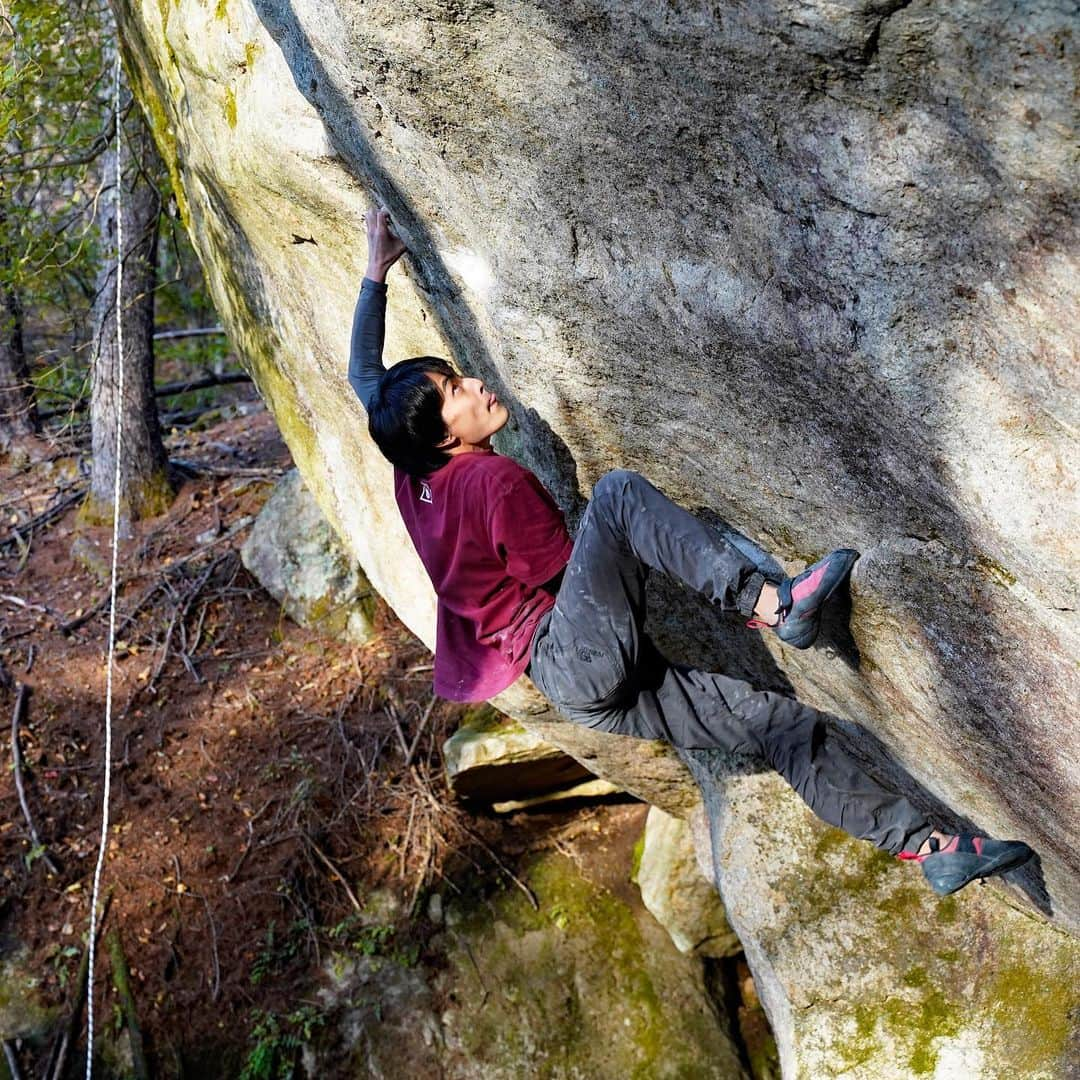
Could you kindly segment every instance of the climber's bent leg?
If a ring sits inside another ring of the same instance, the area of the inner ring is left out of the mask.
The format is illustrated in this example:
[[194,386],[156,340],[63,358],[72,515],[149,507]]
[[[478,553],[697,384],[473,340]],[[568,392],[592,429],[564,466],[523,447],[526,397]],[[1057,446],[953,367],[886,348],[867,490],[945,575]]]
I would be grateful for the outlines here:
[[[602,536],[605,546],[682,582],[725,609],[751,616],[765,580],[755,564],[718,532],[709,527],[667,497],[639,473],[619,469],[605,474],[596,485],[582,524],[582,534],[587,529]],[[585,558],[578,570],[594,575],[597,568]]]
[[930,824],[901,796],[877,783],[839,746],[819,713],[784,695],[757,691],[739,680],[669,664],[645,633],[645,586],[650,569],[678,579],[725,608],[751,614],[765,580],[754,564],[718,534],[672,502],[639,474],[620,470],[606,474],[597,484],[582,521],[554,608],[542,619],[534,636],[529,676],[568,719],[597,729],[646,738],[662,739],[681,747],[714,747],[761,756],[787,780],[822,819],[891,852],[915,851],[932,830]]
[[581,523],[553,610],[540,622],[534,637],[530,674],[550,699],[564,705],[594,707],[623,698],[640,659],[646,610],[645,585],[651,569],[682,581],[726,609],[752,615],[765,579],[754,564],[722,536],[673,502],[637,473],[617,469],[598,480]]
[[635,698],[614,708],[578,712],[570,718],[593,728],[645,738],[659,738],[685,748],[718,748],[761,757],[786,780],[820,818],[891,853],[916,852],[932,831],[932,824],[905,797],[875,779],[842,747],[822,714],[790,697],[772,692],[758,691],[744,681],[668,663],[647,641],[639,688]]

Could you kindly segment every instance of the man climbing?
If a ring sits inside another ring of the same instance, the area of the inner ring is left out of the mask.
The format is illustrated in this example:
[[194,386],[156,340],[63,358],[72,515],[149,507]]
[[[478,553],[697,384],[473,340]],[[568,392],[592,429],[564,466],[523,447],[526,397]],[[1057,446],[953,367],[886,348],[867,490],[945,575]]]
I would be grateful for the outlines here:
[[422,356],[382,367],[388,269],[406,252],[383,209],[365,214],[370,258],[354,314],[348,379],[369,414],[369,433],[395,469],[395,501],[438,597],[434,684],[436,694],[457,701],[486,701],[526,673],[567,719],[595,729],[693,748],[717,748],[760,756],[784,777],[819,817],[904,859],[917,860],[935,893],[949,895],[974,880],[1014,869],[1033,855],[1028,845],[977,836],[943,834],[903,797],[871,778],[837,742],[821,713],[785,695],[758,691],[743,681],[670,663],[644,633],[646,580],[651,569],[668,574],[796,648],[809,648],[817,636],[822,606],[847,577],[859,554],[846,548],[833,552],[794,578],[769,582],[747,557],[633,471],[611,471],[597,482],[573,542],[560,511],[533,473],[492,449],[491,439],[509,420],[508,410],[479,378],[460,376],[446,360]]

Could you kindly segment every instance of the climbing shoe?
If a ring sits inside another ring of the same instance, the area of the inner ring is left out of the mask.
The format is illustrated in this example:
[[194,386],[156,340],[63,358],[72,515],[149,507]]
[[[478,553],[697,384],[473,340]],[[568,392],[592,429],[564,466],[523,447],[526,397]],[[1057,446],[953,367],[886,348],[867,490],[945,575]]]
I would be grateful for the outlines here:
[[772,628],[783,642],[797,649],[805,649],[812,645],[818,635],[821,609],[825,602],[849,575],[860,553],[851,549],[837,549],[795,577],[785,579],[777,584],[779,605],[776,613],[778,620],[774,625],[755,619],[750,620],[747,625],[754,628]]
[[943,848],[935,836],[929,839],[930,852],[922,855],[903,852],[897,857],[903,860],[917,861],[921,864],[924,875],[935,893],[944,896],[955,892],[974,880],[1008,872],[1026,863],[1033,855],[1033,850],[1021,841],[1002,841],[984,837],[962,834],[954,836]]

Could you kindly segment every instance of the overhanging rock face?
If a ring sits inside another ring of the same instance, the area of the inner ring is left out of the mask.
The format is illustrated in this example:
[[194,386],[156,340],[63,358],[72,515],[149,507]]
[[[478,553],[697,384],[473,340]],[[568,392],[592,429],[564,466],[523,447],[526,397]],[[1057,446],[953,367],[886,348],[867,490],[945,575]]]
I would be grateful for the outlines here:
[[[1073,75],[1079,28],[1068,4],[1031,4],[898,2],[690,4],[397,0],[146,0],[120,3],[128,64],[174,177],[216,300],[318,501],[396,613],[425,641],[433,641],[432,593],[393,507],[389,469],[374,450],[344,376],[349,324],[365,256],[360,216],[372,196],[388,204],[415,257],[392,277],[388,355],[447,354],[492,384],[513,415],[500,447],[535,470],[574,520],[596,479],[611,467],[637,468],[689,509],[730,521],[792,568],[838,543],[859,548],[849,635],[836,631],[826,646],[801,655],[746,633],[682,594],[659,593],[652,617],[658,640],[685,659],[749,673],[868,728],[867,755],[892,758],[950,818],[1031,843],[1042,859],[1019,883],[1042,913],[1073,932],[1080,926],[1080,772],[1076,764],[1076,498],[1077,204]],[[641,783],[634,755],[620,750],[612,776],[597,743],[587,767],[678,812],[692,805],[694,789],[680,763],[650,750]],[[543,736],[568,750],[584,732]]]

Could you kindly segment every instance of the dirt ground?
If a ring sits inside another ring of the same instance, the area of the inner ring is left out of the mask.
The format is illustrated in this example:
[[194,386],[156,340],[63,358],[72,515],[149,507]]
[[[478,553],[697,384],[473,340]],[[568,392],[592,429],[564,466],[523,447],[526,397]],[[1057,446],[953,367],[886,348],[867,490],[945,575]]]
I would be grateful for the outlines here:
[[[383,932],[422,959],[430,931],[424,912],[429,890],[456,890],[510,871],[524,853],[559,841],[559,833],[581,821],[581,811],[524,814],[502,819],[460,806],[447,790],[439,748],[464,709],[431,696],[431,654],[383,606],[374,641],[362,647],[330,642],[290,622],[242,566],[238,553],[250,522],[291,460],[273,422],[249,392],[241,414],[200,431],[175,429],[167,441],[172,459],[181,459],[175,503],[163,517],[139,523],[120,546],[113,718],[111,818],[103,883],[110,898],[104,934],[118,930],[152,1067],[173,1076],[209,1047],[243,1047],[254,1018],[282,1014],[309,988],[323,950],[344,935],[367,933],[354,916],[374,889],[393,889],[413,917]],[[31,448],[36,461],[0,466],[0,702],[9,723],[24,685],[18,728],[26,800],[42,844],[35,849],[16,794],[11,739],[0,739],[0,952],[22,947],[47,1002],[58,1008],[58,1024],[39,1044],[18,1047],[24,1075],[39,1076],[57,1051],[59,1032],[74,1006],[101,825],[111,530],[78,528],[75,498],[51,522],[27,524],[85,487],[77,456],[42,440]],[[101,947],[94,990],[96,1014],[118,1031],[118,1004],[105,947]],[[644,806],[592,807],[586,815],[644,815]]]

